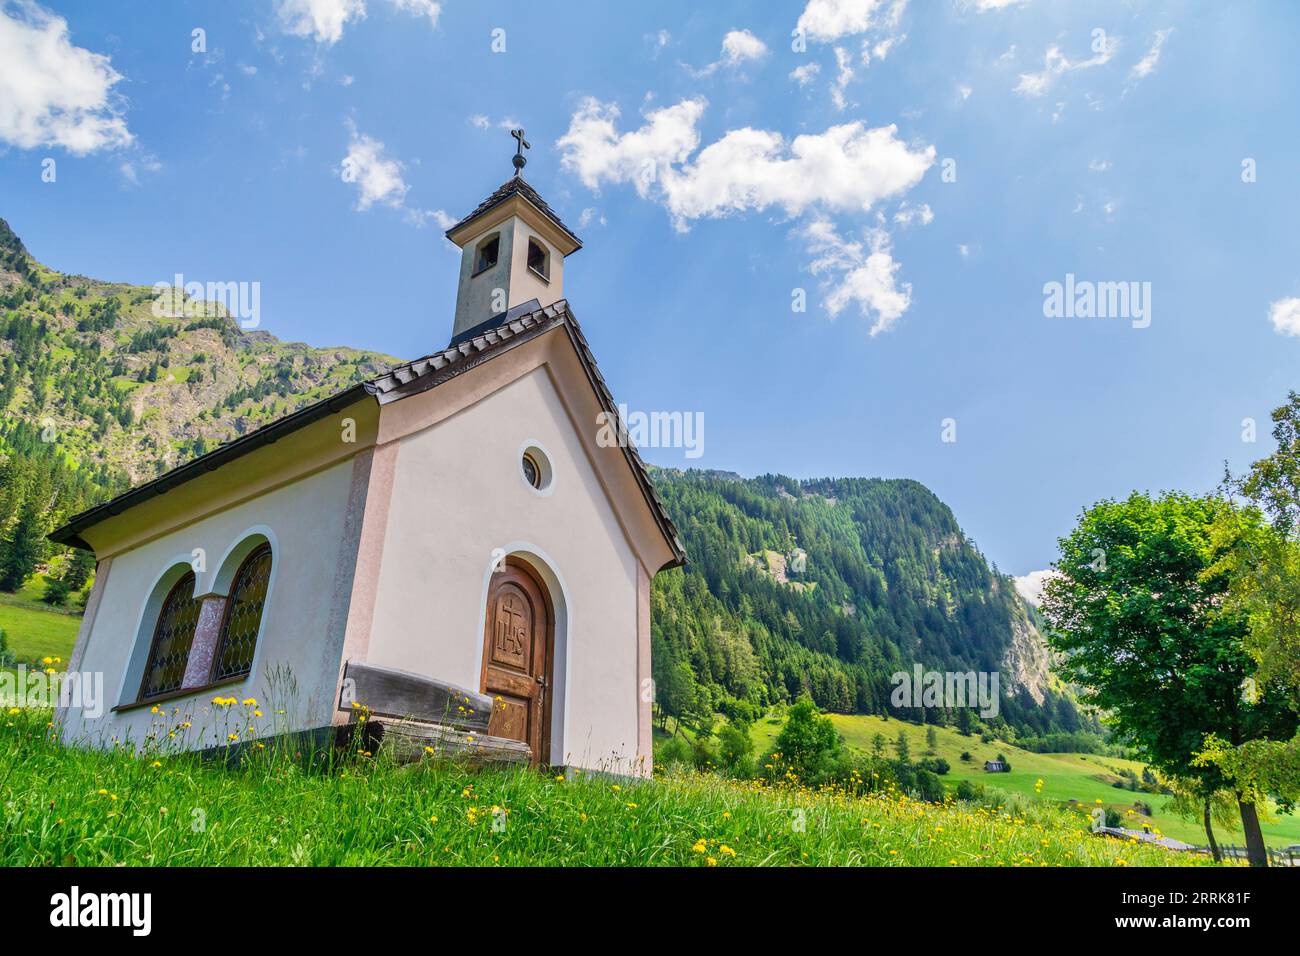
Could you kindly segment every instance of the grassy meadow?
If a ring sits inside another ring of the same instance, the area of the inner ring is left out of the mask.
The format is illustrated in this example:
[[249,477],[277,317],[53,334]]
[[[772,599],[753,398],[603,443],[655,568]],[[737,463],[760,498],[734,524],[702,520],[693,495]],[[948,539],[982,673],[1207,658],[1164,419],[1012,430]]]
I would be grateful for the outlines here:
[[[1072,799],[1091,808],[1098,800],[1120,813],[1128,827],[1139,828],[1145,821],[1168,837],[1199,845],[1206,844],[1201,824],[1176,817],[1167,811],[1169,796],[1119,789],[1111,785],[1125,768],[1141,776],[1144,763],[1101,755],[1066,753],[1038,754],[999,741],[983,744],[978,736],[963,736],[953,729],[936,727],[936,755],[948,761],[951,771],[940,779],[951,789],[964,778],[1009,793],[1064,804]],[[893,745],[901,728],[906,736],[913,761],[927,755],[926,726],[869,715],[829,715],[848,746],[867,753],[877,732],[886,738],[886,755],[894,755]],[[1262,825],[1267,844],[1278,847],[1300,842],[1300,815],[1274,815]],[[757,754],[770,750],[783,724],[782,717],[766,717],[754,723],[753,734]],[[984,773],[983,763],[1001,753],[1013,767],[1011,773]],[[1229,831],[1216,824],[1216,839],[1222,844],[1242,844],[1241,830]],[[1154,813],[1149,818],[1134,811],[1134,800],[1148,804]],[[960,760],[962,752],[970,752],[970,762]]]
[[925,804],[891,792],[862,799],[840,792],[784,787],[773,789],[694,774],[631,783],[591,774],[552,776],[534,770],[474,769],[434,759],[401,766],[359,755],[328,770],[308,770],[288,757],[259,750],[238,770],[186,755],[78,751],[52,741],[49,711],[9,710],[0,719],[0,797],[5,807],[0,865],[306,865],[877,866],[1171,866],[1208,864],[1207,859],[1091,835],[1086,816],[1027,799],[1012,801],[1000,811],[964,803]]
[[32,664],[47,657],[58,658],[65,662],[69,659],[81,621],[80,613],[74,610],[53,608],[39,601],[44,589],[44,578],[40,575],[33,575],[20,590],[12,594],[0,592],[0,631],[4,632],[9,651],[16,660]]

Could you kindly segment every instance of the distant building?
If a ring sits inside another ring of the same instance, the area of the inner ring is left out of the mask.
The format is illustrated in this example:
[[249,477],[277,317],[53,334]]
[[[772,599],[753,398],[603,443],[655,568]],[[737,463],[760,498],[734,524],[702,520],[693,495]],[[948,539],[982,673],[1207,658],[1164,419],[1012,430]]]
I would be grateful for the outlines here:
[[997,773],[1008,772],[1011,770],[1004,761],[998,760],[987,760],[984,765],[984,771],[990,773]]

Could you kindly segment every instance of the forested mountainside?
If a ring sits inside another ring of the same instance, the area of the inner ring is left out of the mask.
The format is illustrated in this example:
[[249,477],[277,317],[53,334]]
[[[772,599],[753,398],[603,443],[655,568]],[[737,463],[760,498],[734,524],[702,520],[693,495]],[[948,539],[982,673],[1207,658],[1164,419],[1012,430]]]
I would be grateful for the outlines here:
[[[748,480],[718,472],[656,470],[656,486],[677,523],[692,563],[685,569],[658,575],[652,597],[655,678],[661,692],[677,710],[726,707],[728,697],[765,705],[809,694],[820,707],[836,712],[890,713],[891,675],[919,663],[934,671],[999,671],[1004,698],[995,726],[1003,721],[1029,735],[1097,728],[1093,718],[1080,715],[1071,696],[1052,677],[1036,614],[1017,594],[1010,578],[997,572],[963,533],[950,509],[922,485],[912,480],[846,479],[805,481],[770,475]],[[972,715],[931,710],[924,718],[933,723],[965,723]],[[916,710],[894,713],[915,720]]]
[[281,341],[262,331],[243,329],[220,309],[178,298],[163,311],[179,317],[155,316],[155,289],[61,274],[36,261],[4,220],[0,218],[0,589],[13,590],[24,575],[53,556],[43,536],[68,516],[309,403],[382,371],[397,360],[377,353],[347,348],[315,348]]
[[[656,471],[656,483],[682,533],[692,562],[687,569],[658,575],[653,591],[656,676],[665,701],[713,709],[733,698],[764,704],[793,699],[806,691],[822,707],[839,712],[888,712],[891,674],[919,662],[935,670],[1000,670],[1005,693],[1001,718],[1028,734],[1078,729],[1082,718],[1052,679],[1034,613],[964,536],[950,510],[918,482],[853,479],[804,482],[772,475],[747,481],[722,473]],[[287,343],[189,302],[178,319],[154,315],[155,290],[52,272],[32,257],[6,223],[0,219],[0,590],[14,591],[38,568],[49,568],[61,595],[83,589],[90,567],[48,544],[44,536],[70,515],[315,400],[381,371],[396,360],[373,352]],[[934,713],[928,719],[957,721],[959,715]]]

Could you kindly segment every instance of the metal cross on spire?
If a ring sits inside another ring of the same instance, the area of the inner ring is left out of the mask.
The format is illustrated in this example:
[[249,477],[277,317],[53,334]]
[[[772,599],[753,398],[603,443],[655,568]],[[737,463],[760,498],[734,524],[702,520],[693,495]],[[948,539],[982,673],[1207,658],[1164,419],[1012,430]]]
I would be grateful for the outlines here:
[[511,130],[511,136],[517,140],[517,144],[516,153],[512,160],[515,170],[515,177],[520,176],[522,170],[526,163],[526,159],[522,150],[531,148],[531,144],[524,138],[525,132],[523,128]]

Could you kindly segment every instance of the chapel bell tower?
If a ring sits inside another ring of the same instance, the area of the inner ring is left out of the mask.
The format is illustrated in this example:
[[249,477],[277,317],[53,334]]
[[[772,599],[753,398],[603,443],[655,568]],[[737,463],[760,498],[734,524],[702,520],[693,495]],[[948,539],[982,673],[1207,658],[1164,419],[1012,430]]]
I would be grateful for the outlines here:
[[541,308],[563,298],[564,259],[583,245],[520,174],[527,160],[522,151],[529,146],[521,128],[510,133],[517,141],[514,176],[493,193],[471,213],[445,233],[462,251],[452,345],[501,323],[512,310],[527,311],[524,307]]

